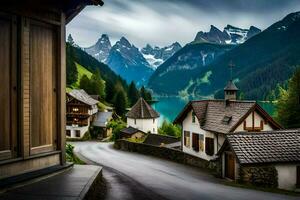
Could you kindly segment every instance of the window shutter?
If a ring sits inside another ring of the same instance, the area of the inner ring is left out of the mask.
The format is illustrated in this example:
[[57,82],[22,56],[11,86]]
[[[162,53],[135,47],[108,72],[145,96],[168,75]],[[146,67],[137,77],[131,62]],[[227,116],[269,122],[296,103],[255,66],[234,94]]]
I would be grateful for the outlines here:
[[206,154],[210,156],[214,155],[214,140],[215,139],[211,138],[206,137],[205,140],[205,150]]

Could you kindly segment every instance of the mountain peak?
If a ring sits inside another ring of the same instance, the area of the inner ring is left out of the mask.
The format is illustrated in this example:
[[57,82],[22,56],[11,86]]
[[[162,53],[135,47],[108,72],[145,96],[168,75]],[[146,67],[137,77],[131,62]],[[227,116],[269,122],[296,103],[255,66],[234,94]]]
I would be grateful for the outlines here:
[[219,30],[216,26],[212,25],[210,27],[210,32],[221,32],[221,30]]
[[221,44],[239,44],[245,42],[246,40],[260,32],[261,32],[261,30],[253,26],[250,27],[250,29],[244,29],[228,24],[227,24],[226,28],[225,26],[223,32],[219,29],[213,25],[212,24],[209,32],[207,32],[199,31],[196,36],[194,42],[205,42]]
[[91,55],[101,62],[105,62],[111,48],[111,43],[109,38],[107,34],[102,34],[101,36],[96,43],[92,46],[84,49],[87,53]]
[[121,44],[127,47],[131,47],[131,45],[129,41],[124,37],[121,37],[120,41],[119,39],[120,44]]

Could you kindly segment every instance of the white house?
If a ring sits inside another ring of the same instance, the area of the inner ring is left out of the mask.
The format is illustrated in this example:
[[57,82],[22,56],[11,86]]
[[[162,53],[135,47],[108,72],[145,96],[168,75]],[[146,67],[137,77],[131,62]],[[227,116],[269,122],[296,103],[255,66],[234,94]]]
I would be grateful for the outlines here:
[[87,94],[84,90],[80,89],[75,89],[68,93],[67,94],[67,104],[66,115],[67,119],[66,134],[67,138],[82,138],[83,136],[88,130],[91,123],[94,119],[97,112],[98,112],[98,108],[97,105],[99,102]]
[[263,132],[247,132],[249,133],[241,132],[239,133],[227,134],[225,142],[218,153],[222,162],[222,176],[231,179],[256,185],[271,187],[277,187],[281,189],[292,190],[296,190],[300,185],[300,129],[296,130],[282,130]]
[[192,101],[188,103],[174,121],[174,123],[182,125],[182,151],[206,160],[210,160],[215,158],[218,151],[225,141],[225,134],[243,131],[251,132],[256,131],[256,132],[280,129],[282,127],[274,121],[255,101],[240,101],[236,100],[237,89],[233,82],[230,80],[224,90],[225,92],[225,100],[208,100]]
[[132,127],[142,131],[146,133],[152,133],[157,134],[158,132],[159,113],[154,110],[143,98],[140,98],[136,103],[126,115],[127,119],[127,127]]

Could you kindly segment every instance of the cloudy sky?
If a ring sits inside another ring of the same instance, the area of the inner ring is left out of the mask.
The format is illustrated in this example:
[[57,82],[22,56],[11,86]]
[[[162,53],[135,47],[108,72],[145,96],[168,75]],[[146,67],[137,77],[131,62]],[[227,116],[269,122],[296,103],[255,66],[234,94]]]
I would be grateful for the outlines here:
[[83,47],[87,47],[94,44],[100,36],[104,33],[108,34],[113,43],[123,36],[124,36],[131,42],[138,47],[142,47],[148,43],[152,45],[165,46],[177,41],[183,45],[193,40],[198,31],[209,31],[211,23],[222,30],[228,24],[243,28],[247,28],[252,25],[262,29],[266,28],[286,15],[292,12],[300,11],[300,0],[104,0],[105,3],[103,7],[88,6],[67,25],[67,34],[71,33],[76,43]]

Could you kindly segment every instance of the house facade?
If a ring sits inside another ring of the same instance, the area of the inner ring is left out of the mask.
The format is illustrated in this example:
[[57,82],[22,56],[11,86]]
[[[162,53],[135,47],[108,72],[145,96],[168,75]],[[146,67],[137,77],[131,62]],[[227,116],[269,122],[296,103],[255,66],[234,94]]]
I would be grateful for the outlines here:
[[95,130],[99,136],[99,138],[106,138],[112,136],[112,128],[109,128],[107,127],[109,122],[113,119],[117,119],[117,116],[112,112],[98,112],[92,124],[94,126],[92,127],[97,127],[97,130]]
[[222,172],[222,177],[258,186],[271,187],[277,187],[281,189],[291,190],[295,190],[300,187],[300,129],[296,130],[282,130],[262,132],[243,132],[227,134],[225,142],[218,153],[221,159],[222,167],[221,174]]
[[7,179],[11,178],[10,183],[14,183],[17,179],[12,179],[16,176],[20,176],[29,172],[36,172],[56,166],[65,166],[65,112],[66,114],[65,105],[66,64],[65,47],[65,25],[83,9],[86,4],[95,5],[104,3],[99,0],[91,1],[87,0],[83,1],[49,0],[42,1],[32,0],[18,1],[14,0],[6,1],[1,1],[0,12],[0,25],[1,29],[0,40],[1,89],[0,108],[0,184],[8,183]]
[[159,113],[154,110],[143,98],[140,98],[136,103],[126,115],[127,119],[127,124],[128,128],[130,126],[140,130],[146,133],[150,133],[157,134],[158,132],[159,117]]
[[68,93],[67,94],[67,101],[66,105],[67,109],[66,116],[67,120],[66,127],[66,134],[67,138],[82,138],[84,135],[89,129],[89,127],[94,119],[98,111],[98,109],[97,105],[99,102],[88,95],[84,90],[80,89],[75,89]]
[[225,95],[225,100],[210,100],[192,101],[187,104],[183,110],[173,122],[182,126],[182,151],[206,160],[211,160],[216,158],[216,154],[223,144],[225,140],[225,134],[243,131],[249,132],[275,130],[282,128],[254,101],[241,101],[235,100],[237,89],[233,82],[231,80],[224,89]]

